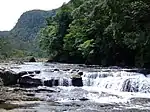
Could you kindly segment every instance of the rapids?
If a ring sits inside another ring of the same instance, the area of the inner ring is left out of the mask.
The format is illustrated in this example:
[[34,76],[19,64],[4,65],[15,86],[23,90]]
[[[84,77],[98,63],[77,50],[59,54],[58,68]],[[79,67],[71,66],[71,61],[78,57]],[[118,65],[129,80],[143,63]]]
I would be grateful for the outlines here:
[[[9,66],[10,69],[16,72],[25,71],[30,71],[39,70],[42,72],[39,74],[35,74],[34,78],[38,78],[42,80],[43,81],[51,79],[58,79],[59,83],[57,87],[53,84],[52,88],[61,91],[57,93],[40,93],[36,96],[41,97],[47,101],[47,103],[41,105],[35,108],[35,109],[39,110],[42,105],[42,109],[41,112],[46,112],[46,108],[48,112],[50,107],[48,108],[49,103],[48,101],[52,101],[56,103],[59,103],[59,107],[58,105],[54,106],[53,110],[62,111],[60,107],[59,108],[60,104],[63,105],[63,109],[70,112],[81,111],[96,111],[108,109],[110,111],[123,111],[121,110],[127,111],[131,110],[138,111],[150,111],[150,79],[149,75],[145,76],[144,74],[140,73],[132,72],[132,69],[125,69],[117,67],[108,68],[104,68],[97,66],[87,66],[75,64],[69,64],[49,63],[26,63],[22,65],[14,65],[14,64]],[[83,72],[82,78],[83,82],[83,87],[73,87],[71,81],[71,75],[76,74],[78,71]],[[47,87],[43,84],[44,85],[39,88],[49,88],[51,87]],[[66,105],[70,105],[67,108]]]

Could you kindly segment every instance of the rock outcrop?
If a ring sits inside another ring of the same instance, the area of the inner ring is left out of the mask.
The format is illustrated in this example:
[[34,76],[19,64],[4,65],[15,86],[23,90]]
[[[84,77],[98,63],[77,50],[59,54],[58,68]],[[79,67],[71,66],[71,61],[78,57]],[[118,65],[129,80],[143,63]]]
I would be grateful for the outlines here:
[[59,86],[59,79],[52,79],[44,81],[44,86],[52,87],[53,86]]
[[33,78],[33,77],[29,75],[30,76],[21,76],[23,77],[19,78],[18,83],[19,83],[21,87],[33,87],[42,86],[43,85],[41,79]]
[[79,87],[83,86],[82,78],[74,78],[76,77],[72,78],[72,85],[75,86]]
[[4,69],[5,70],[0,70],[0,77],[2,80],[5,86],[13,85],[17,84],[17,81],[20,77],[21,76],[16,73],[10,70]]
[[83,74],[83,72],[78,72],[78,74],[76,74],[72,75],[71,80],[72,78],[72,85],[75,86],[79,87],[83,86],[82,77],[81,77]]
[[[42,72],[38,70],[34,71],[24,71],[17,73],[8,69],[0,69],[0,86],[4,84],[4,86],[10,86],[18,84],[22,87],[33,87],[44,86],[42,85],[50,87],[57,86],[75,86],[79,87],[83,86],[82,78],[83,72],[78,72],[74,73],[77,75],[73,75],[70,77],[64,77],[60,78],[52,77],[52,78],[48,80],[42,81],[42,79],[35,77],[41,73]],[[59,72],[59,69],[54,69],[54,72]]]

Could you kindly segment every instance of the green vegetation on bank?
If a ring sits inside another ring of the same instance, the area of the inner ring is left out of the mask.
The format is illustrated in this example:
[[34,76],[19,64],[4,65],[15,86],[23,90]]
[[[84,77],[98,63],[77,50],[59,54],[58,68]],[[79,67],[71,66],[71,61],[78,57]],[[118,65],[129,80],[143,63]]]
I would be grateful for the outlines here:
[[41,30],[40,35],[40,44],[42,49],[49,53],[49,58],[55,61],[76,63],[99,64],[103,66],[117,65],[128,66],[146,67],[150,67],[150,19],[149,21],[150,15],[150,2],[147,0],[85,0],[71,0],[68,4],[64,4],[57,12],[56,17],[51,17],[47,20],[48,22],[47,26]]

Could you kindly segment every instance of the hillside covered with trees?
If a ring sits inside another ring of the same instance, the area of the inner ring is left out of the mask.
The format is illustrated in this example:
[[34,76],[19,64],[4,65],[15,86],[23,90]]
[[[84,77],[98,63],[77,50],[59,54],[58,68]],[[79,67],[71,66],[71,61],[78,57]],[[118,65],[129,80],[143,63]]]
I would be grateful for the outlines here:
[[46,20],[47,18],[55,15],[55,10],[48,11],[38,10],[31,10],[33,11],[28,11],[22,14],[14,28],[10,31],[1,31],[0,34],[0,59],[14,58],[30,56],[42,56],[43,54],[43,52],[39,50],[38,43],[37,38],[36,38],[40,29],[46,26]]
[[149,21],[150,15],[150,2],[147,0],[85,0],[71,0],[68,4],[64,4],[57,12],[56,16],[50,17],[47,21],[48,23],[46,27],[41,30],[39,38],[40,38],[40,45],[49,55],[49,59],[55,61],[72,63],[76,63],[97,64],[104,66],[116,65],[123,66],[149,67],[150,67],[150,19]]

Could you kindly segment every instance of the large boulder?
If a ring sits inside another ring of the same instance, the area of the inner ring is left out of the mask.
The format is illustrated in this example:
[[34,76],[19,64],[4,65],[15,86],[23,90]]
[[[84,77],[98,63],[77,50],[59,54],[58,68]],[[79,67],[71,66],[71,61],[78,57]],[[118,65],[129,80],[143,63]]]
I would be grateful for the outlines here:
[[29,62],[36,62],[35,58],[33,57],[32,56],[29,60]]
[[34,78],[31,76],[23,76],[18,80],[18,84],[19,83],[21,87],[33,87],[42,86],[43,85],[41,79]]
[[79,78],[73,77],[72,80],[72,85],[75,86],[79,87],[83,86],[82,78],[81,77]]
[[1,69],[0,73],[0,77],[2,80],[5,86],[13,85],[17,84],[17,80],[18,80],[20,76],[16,73],[10,70],[6,70],[2,71]]
[[71,78],[72,80],[72,85],[75,86],[79,87],[83,86],[83,84],[82,77],[81,77],[83,74],[83,72],[78,72],[77,74],[73,74]]

